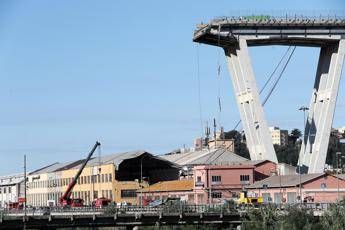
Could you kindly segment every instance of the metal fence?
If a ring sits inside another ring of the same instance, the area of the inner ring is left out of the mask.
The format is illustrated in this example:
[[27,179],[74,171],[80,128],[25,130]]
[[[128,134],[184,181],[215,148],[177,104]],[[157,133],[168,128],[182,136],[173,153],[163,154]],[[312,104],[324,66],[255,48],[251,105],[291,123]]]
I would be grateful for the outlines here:
[[331,204],[329,203],[308,203],[286,204],[263,204],[255,206],[251,205],[246,205],[222,204],[200,205],[178,204],[161,205],[155,207],[145,206],[125,206],[119,207],[115,205],[102,208],[89,207],[71,208],[54,207],[46,208],[32,208],[25,210],[27,211],[14,209],[8,210],[0,210],[0,217],[9,216],[41,216],[45,215],[58,216],[85,215],[103,215],[126,214],[165,214],[178,214],[195,213],[199,214],[203,213],[212,214],[233,214],[247,212],[251,210],[266,206],[267,205],[273,206],[278,210],[285,210],[293,206],[295,206],[313,211],[319,211],[323,212],[329,208]]

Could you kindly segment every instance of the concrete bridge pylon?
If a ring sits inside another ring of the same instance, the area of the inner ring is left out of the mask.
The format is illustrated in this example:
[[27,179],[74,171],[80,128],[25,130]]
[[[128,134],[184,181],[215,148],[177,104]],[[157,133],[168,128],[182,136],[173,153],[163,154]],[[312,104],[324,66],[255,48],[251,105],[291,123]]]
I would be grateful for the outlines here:
[[277,163],[277,158],[273,146],[271,137],[260,100],[255,78],[248,51],[248,47],[253,46],[281,45],[294,46],[320,47],[320,55],[311,98],[308,116],[304,131],[297,172],[304,173],[320,173],[324,171],[329,141],[344,60],[345,50],[345,19],[339,18],[292,18],[273,18],[267,17],[254,17],[222,18],[213,20],[209,23],[199,25],[194,33],[193,41],[220,47],[224,49],[243,126],[251,159],[256,160],[269,160]]
[[242,122],[243,128],[246,135],[247,146],[252,160],[263,160],[267,159],[277,163],[277,158],[273,146],[267,123],[264,116],[264,112],[260,101],[259,94],[248,50],[247,41],[244,39],[239,39],[237,44],[228,48],[225,48],[225,52],[232,81]]

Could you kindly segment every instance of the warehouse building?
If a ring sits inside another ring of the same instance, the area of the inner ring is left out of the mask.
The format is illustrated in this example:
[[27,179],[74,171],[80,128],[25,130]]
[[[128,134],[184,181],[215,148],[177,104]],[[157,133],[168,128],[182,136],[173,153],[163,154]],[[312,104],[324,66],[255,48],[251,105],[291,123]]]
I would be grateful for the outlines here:
[[[72,198],[82,198],[85,205],[91,205],[94,198],[107,198],[118,203],[124,202],[134,204],[136,204],[136,191],[139,189],[159,181],[170,180],[176,180],[179,176],[179,167],[175,164],[153,155],[145,151],[134,151],[114,154],[93,158],[87,163],[74,188],[71,195]],[[80,160],[62,164],[56,163],[35,171],[29,175],[28,187],[28,204],[35,206],[53,206],[58,205],[59,200],[76,174],[84,160]]]

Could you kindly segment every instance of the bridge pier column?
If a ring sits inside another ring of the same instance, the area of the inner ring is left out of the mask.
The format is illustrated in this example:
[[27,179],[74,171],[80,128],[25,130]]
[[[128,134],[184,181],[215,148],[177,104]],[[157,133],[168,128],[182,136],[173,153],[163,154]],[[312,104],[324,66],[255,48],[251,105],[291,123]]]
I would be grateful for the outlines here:
[[330,45],[321,48],[315,81],[309,109],[308,117],[305,126],[304,135],[299,157],[299,162],[301,173],[320,173],[324,171],[330,135],[334,114],[336,102],[345,54],[345,39],[341,39],[338,44]]
[[228,68],[230,72],[234,90],[242,122],[243,127],[246,137],[247,144],[250,154],[251,160],[269,160],[277,163],[277,158],[274,150],[270,133],[264,116],[264,112],[261,104],[253,70],[250,59],[247,43],[245,39],[239,38],[237,46],[225,47],[225,54],[227,58]]

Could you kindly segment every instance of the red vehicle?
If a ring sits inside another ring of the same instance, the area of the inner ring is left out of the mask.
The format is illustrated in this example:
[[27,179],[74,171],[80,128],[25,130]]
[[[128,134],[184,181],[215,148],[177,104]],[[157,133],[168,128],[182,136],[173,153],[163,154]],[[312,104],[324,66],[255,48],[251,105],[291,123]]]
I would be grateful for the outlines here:
[[102,208],[109,205],[111,202],[111,200],[107,198],[103,197],[102,198],[98,198],[93,201],[92,205],[97,208]]
[[71,182],[68,186],[67,190],[65,192],[62,196],[59,201],[61,206],[64,207],[80,207],[84,206],[84,202],[83,199],[79,198],[73,199],[71,198],[71,194],[74,187],[83,170],[95,151],[100,145],[99,141],[98,143],[97,141],[96,143],[89,154],[88,155],[86,159],[81,166]]
[[10,209],[19,209],[17,210],[22,209],[23,209],[23,203],[17,202],[9,202],[8,207]]

